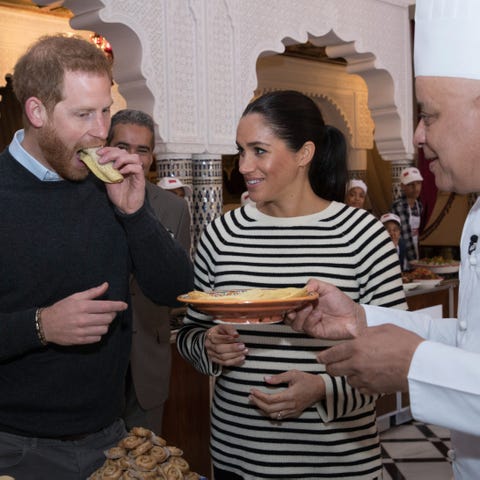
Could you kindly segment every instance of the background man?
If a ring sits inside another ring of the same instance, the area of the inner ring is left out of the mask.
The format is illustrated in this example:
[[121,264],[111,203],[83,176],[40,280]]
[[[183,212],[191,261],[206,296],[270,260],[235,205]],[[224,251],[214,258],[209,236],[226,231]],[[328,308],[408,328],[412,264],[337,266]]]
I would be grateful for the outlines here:
[[[130,292],[132,296],[133,316],[133,333],[130,366],[126,381],[126,405],[124,416],[127,427],[144,426],[160,434],[162,429],[163,405],[168,396],[171,362],[170,333],[170,310],[166,307],[155,304],[144,295],[133,275],[130,284]],[[146,178],[153,162],[154,140],[154,121],[148,114],[138,110],[124,109],[112,116],[110,129],[106,144],[125,150],[131,154],[136,154],[140,157]],[[163,190],[147,180],[146,185],[146,198],[158,220],[184,248],[186,252],[190,252],[190,215],[186,201]]]

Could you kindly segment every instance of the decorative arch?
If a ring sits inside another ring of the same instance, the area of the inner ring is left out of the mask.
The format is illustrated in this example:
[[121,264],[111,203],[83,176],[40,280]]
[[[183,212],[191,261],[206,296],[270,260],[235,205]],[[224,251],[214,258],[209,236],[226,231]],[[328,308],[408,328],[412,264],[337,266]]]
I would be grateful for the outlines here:
[[[376,64],[377,57],[371,52],[357,52],[356,42],[350,41],[343,41],[333,30],[329,30],[327,34],[320,36],[315,36],[308,32],[295,36],[286,37],[258,54],[258,59],[269,55],[283,53],[285,46],[308,41],[319,47],[326,47],[327,56],[334,59],[340,57],[346,60],[346,73],[360,75],[367,84],[369,93],[368,98],[368,107],[374,123],[374,137],[379,151],[385,160],[402,160],[414,158],[411,143],[407,146],[402,138],[402,120],[400,112],[395,102],[395,89],[394,80],[391,73],[385,69],[378,68]],[[349,127],[349,132],[354,137],[351,123],[347,117],[343,116],[345,122]],[[404,120],[409,124],[411,119],[408,118]],[[407,137],[412,140],[411,132]],[[259,70],[255,70],[256,78]],[[405,109],[410,112],[410,107]]]
[[337,121],[329,122],[342,129],[350,144],[354,148],[369,149],[373,148],[373,141],[374,123],[370,115],[368,104],[368,91],[365,83],[360,76],[347,74],[344,65],[329,65],[281,55],[272,55],[268,57],[264,56],[258,59],[256,68],[258,85],[255,94],[271,90],[292,89],[300,91],[308,96],[318,98],[323,107],[322,111]]
[[[353,144],[354,134],[354,129],[349,119],[344,111],[340,107],[333,97],[323,94],[312,93],[306,93],[313,98],[321,108],[323,114],[327,123],[337,126],[345,136],[351,145]],[[336,121],[332,120],[336,117]]]

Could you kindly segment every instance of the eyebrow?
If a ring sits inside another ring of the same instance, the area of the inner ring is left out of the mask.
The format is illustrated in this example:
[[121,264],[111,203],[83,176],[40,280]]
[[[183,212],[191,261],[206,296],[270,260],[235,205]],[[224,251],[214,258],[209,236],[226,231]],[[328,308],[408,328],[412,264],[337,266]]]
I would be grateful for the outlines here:
[[[248,147],[260,146],[264,146],[268,147],[272,145],[270,144],[265,142],[257,141],[252,141],[254,142],[249,142],[245,145]],[[240,145],[237,141],[236,143],[239,148],[240,146]]]

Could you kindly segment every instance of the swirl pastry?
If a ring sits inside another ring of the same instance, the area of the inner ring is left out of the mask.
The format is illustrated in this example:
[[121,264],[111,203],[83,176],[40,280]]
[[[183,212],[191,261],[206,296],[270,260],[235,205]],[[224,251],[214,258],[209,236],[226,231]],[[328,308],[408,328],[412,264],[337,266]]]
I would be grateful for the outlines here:
[[177,467],[181,470],[181,472],[185,474],[185,473],[189,472],[190,468],[189,464],[188,463],[183,457],[177,456],[173,456],[169,459],[168,463],[173,465]]
[[124,456],[124,457],[118,459],[118,465],[124,470],[128,470],[131,466],[131,460],[128,456]]
[[165,447],[167,448],[171,456],[181,456],[183,455],[183,451],[177,447],[173,446],[169,446]]
[[101,478],[105,480],[119,480],[123,473],[123,471],[119,466],[115,465],[108,465],[103,469]]
[[162,475],[160,477],[156,469],[155,470],[148,472],[145,471],[131,470],[128,472],[130,476],[129,479],[142,480],[164,480]]
[[155,458],[151,455],[147,455],[143,454],[135,458],[135,465],[138,470],[143,471],[149,471],[153,470],[156,466],[157,462]]
[[149,452],[149,456],[150,454],[157,462],[158,463],[162,463],[168,459],[169,455],[169,454],[168,450],[160,446],[156,445],[154,445]]
[[108,450],[104,452],[106,458],[109,459],[118,459],[126,455],[127,452],[125,448],[120,447],[116,446],[118,447],[113,447]]
[[165,439],[157,435],[153,434],[150,438],[150,441],[155,445],[163,447],[167,445],[167,443]]
[[150,430],[146,428],[142,427],[133,427],[130,431],[131,434],[135,436],[145,437],[149,437],[153,435],[153,432]]
[[120,478],[120,480],[137,480],[137,478],[129,471],[125,471]]
[[176,466],[170,463],[171,464],[166,464],[161,466],[162,473],[165,478],[165,480],[183,480],[183,474],[181,470]]
[[155,471],[149,472],[141,472],[143,476],[139,477],[142,479],[140,480],[163,480],[163,478],[158,476],[160,475],[159,474],[157,470],[155,468]]
[[131,450],[137,447],[144,442],[145,438],[129,435],[121,440],[118,445],[120,447],[124,448],[128,450]]
[[199,474],[195,472],[188,472],[188,473],[184,475],[184,480],[200,480],[200,478],[201,478]]
[[144,441],[138,446],[134,449],[129,452],[129,456],[130,455],[135,458],[146,453],[151,449],[153,445],[150,441],[143,438],[141,439],[146,441]]

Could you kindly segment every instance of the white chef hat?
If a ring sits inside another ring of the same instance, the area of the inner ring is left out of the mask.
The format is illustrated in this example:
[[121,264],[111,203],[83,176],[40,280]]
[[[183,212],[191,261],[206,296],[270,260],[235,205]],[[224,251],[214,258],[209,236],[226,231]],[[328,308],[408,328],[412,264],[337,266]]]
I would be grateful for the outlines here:
[[472,79],[480,79],[480,64],[479,60],[480,44],[480,30],[479,26],[480,14],[480,0],[417,0],[415,18],[415,42],[414,54],[415,76],[427,76],[456,77]]
[[407,167],[401,171],[400,177],[400,181],[402,185],[407,185],[410,183],[418,181],[422,181],[424,180],[420,172],[417,168],[413,167]]
[[400,217],[393,213],[389,213],[391,212],[383,214],[380,218],[380,220],[384,225],[386,222],[393,221],[395,222],[399,225],[401,225],[401,222]]
[[367,185],[362,180],[358,179],[352,179],[348,182],[347,189],[347,193],[350,189],[355,188],[359,188],[363,190],[366,195],[367,191]]
[[164,177],[156,184],[160,187],[166,190],[176,189],[179,188],[183,188],[186,197],[189,197],[192,193],[192,189],[189,185],[183,184],[181,180],[175,177]]

